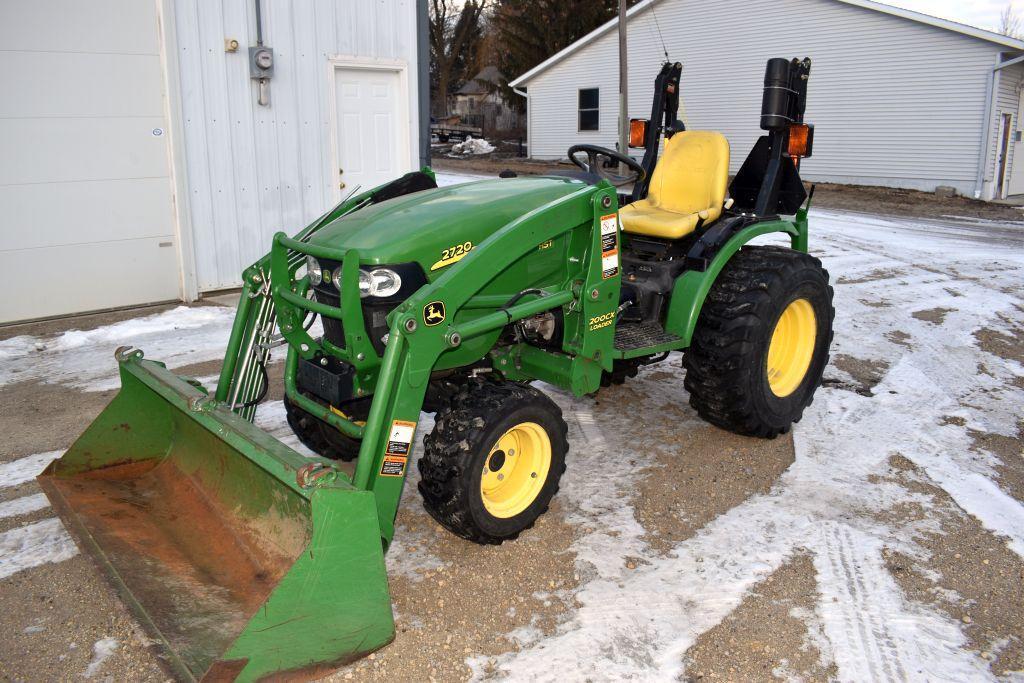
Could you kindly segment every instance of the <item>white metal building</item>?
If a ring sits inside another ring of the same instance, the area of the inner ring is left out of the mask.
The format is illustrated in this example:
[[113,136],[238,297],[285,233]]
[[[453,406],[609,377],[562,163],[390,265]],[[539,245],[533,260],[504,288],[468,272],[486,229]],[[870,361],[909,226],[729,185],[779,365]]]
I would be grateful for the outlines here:
[[[813,60],[806,119],[816,125],[814,156],[801,166],[804,179],[932,190],[941,185],[953,186],[963,195],[987,198],[1024,193],[1024,152],[1015,166],[1013,153],[1023,147],[1021,86],[1024,75],[1024,42],[983,30],[866,0],[645,0],[630,9],[628,23],[629,117],[648,118],[654,79],[664,58],[661,35],[671,60],[683,62],[682,103],[688,128],[721,130],[732,145],[731,172],[735,173],[761,132],[758,127],[765,61],[771,57],[809,57]],[[527,93],[529,154],[537,158],[561,158],[571,143],[615,144],[618,118],[618,60],[617,21],[611,21],[516,79],[510,85]]]
[[[429,147],[426,83],[425,0],[46,0],[0,3],[0,287],[0,323],[176,299],[193,300],[202,292],[237,286],[242,269],[266,252],[273,232],[299,230],[355,186],[368,187],[418,167]],[[258,104],[259,82],[250,77],[249,46],[257,45],[257,2],[261,2],[263,42],[274,51],[268,106]]]

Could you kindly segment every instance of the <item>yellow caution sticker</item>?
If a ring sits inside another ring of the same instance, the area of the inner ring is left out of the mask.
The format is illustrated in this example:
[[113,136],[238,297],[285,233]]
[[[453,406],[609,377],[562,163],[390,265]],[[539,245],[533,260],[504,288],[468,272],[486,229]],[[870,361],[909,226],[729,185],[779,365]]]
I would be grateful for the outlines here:
[[380,476],[400,477],[404,476],[416,426],[416,422],[394,420],[389,433],[387,445],[380,470]]

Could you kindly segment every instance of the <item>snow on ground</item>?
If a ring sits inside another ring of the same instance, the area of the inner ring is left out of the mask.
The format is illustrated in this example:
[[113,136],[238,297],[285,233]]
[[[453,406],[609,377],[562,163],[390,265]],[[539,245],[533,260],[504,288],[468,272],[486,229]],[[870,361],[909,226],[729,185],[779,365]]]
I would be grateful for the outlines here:
[[[1024,280],[1024,250],[1015,242],[991,243],[976,226],[818,211],[811,213],[812,248],[832,273],[837,314],[833,355],[884,362],[882,379],[868,392],[853,391],[859,379],[835,367],[795,431],[796,459],[769,492],[751,497],[719,517],[664,556],[651,552],[630,500],[642,471],[628,463],[630,416],[597,421],[590,403],[546,387],[566,412],[572,447],[560,495],[571,522],[581,531],[573,545],[582,582],[572,597],[574,608],[552,637],[536,628],[515,633],[522,647],[491,661],[467,660],[481,678],[490,667],[519,679],[553,680],[566,678],[664,680],[682,675],[682,656],[700,634],[720,623],[756,585],[799,551],[812,553],[821,597],[813,618],[821,625],[823,655],[836,664],[840,680],[987,679],[987,664],[967,649],[961,627],[944,614],[906,599],[884,566],[884,547],[920,557],[914,534],[939,530],[934,521],[897,526],[880,514],[900,503],[933,504],[930,497],[912,493],[886,477],[889,458],[897,452],[915,463],[962,508],[1024,556],[1024,508],[996,485],[996,457],[973,449],[969,430],[1014,435],[1024,392],[1012,385],[1024,367],[978,349],[974,334],[980,327],[1006,331],[1011,321],[1023,322],[1019,287]],[[117,387],[113,347],[130,343],[172,366],[219,358],[227,338],[233,309],[214,306],[176,309],[84,332],[74,331],[52,338],[18,337],[0,343],[0,384],[32,379],[90,389]],[[73,556],[76,548],[55,518],[0,533],[0,576]],[[38,454],[0,465],[0,488],[26,482],[60,453]],[[287,427],[281,402],[262,405],[256,424],[301,451]],[[437,560],[428,554],[388,553],[390,570],[410,577]],[[681,378],[645,384],[661,400],[686,401]],[[40,502],[32,497],[6,502],[0,516],[25,514]],[[935,322],[911,314],[938,308],[950,309]],[[467,180],[465,176],[437,174],[441,185]],[[628,557],[645,558],[635,569],[624,569]],[[400,529],[394,548],[403,549]]]
[[173,367],[219,359],[223,356],[234,315],[234,308],[219,306],[179,307],[161,313],[132,319],[86,331],[75,330],[47,339],[25,335],[0,341],[0,385],[16,382],[35,381],[68,386],[89,391],[100,391],[118,387],[117,366],[113,353],[118,346],[129,345],[143,349],[149,358],[157,358]]
[[50,518],[38,522],[15,528],[0,534],[0,579],[41,564],[65,561],[78,554],[78,549],[58,518]]
[[111,637],[106,637],[94,643],[93,650],[93,657],[88,666],[83,674],[84,678],[93,678],[99,671],[103,664],[117,649],[119,645],[119,641],[115,638]]
[[[812,218],[812,243],[836,282],[836,335],[832,353],[894,362],[871,397],[842,388],[823,387],[795,430],[796,460],[768,494],[753,497],[724,514],[668,554],[634,570],[626,570],[626,558],[651,556],[629,500],[638,473],[620,453],[628,450],[629,417],[598,423],[581,401],[558,396],[570,421],[571,454],[562,488],[578,525],[592,529],[573,544],[582,575],[594,576],[573,595],[579,607],[552,638],[539,639],[494,661],[469,658],[478,676],[495,668],[518,679],[555,680],[572,670],[579,678],[669,680],[682,674],[682,656],[699,635],[722,621],[751,589],[800,548],[813,551],[822,598],[818,607],[829,644],[827,655],[837,664],[840,680],[960,680],[990,678],[985,662],[963,647],[966,640],[957,623],[941,613],[906,601],[882,562],[884,546],[919,555],[912,530],[892,528],[877,513],[911,500],[928,507],[931,500],[873,476],[886,474],[888,457],[898,452],[917,464],[965,510],[1023,554],[1024,508],[992,482],[994,459],[970,450],[969,428],[1013,435],[1024,393],[1009,384],[1024,368],[977,349],[972,333],[983,326],[1005,328],[1004,318],[1022,320],[1019,295],[1024,273],[1024,251],[976,239],[956,226],[816,211]],[[941,324],[915,319],[911,313],[944,306],[952,309]],[[944,424],[947,415],[962,416],[965,425]],[[892,277],[867,279],[881,269],[892,269]],[[989,374],[977,371],[982,358]]]
[[64,451],[51,451],[28,456],[6,463],[0,464],[0,488],[12,487],[35,478],[51,462],[61,456]]
[[[78,549],[62,524],[57,518],[49,518],[38,522],[11,529],[0,534],[0,578],[46,563],[63,561],[77,555]],[[15,487],[35,478],[51,462],[62,455],[63,451],[52,451],[23,457],[7,463],[0,464],[0,489]],[[43,493],[17,497],[0,503],[0,519],[14,519],[49,507],[49,503]]]
[[31,495],[24,496],[5,502],[0,502],[0,519],[11,517],[16,517],[29,514],[49,507],[49,502],[44,493],[39,493]]

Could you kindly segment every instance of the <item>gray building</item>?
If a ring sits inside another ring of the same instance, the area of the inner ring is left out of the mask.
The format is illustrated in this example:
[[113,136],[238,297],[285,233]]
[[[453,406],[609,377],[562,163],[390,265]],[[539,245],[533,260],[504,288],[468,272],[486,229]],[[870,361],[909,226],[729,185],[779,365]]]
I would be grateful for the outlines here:
[[[356,186],[367,188],[419,166],[429,145],[426,82],[425,0],[97,0],[0,3],[0,262],[0,323],[176,299],[193,300],[205,292],[239,285],[241,270],[266,252],[274,231],[299,229]],[[257,10],[261,9],[263,43],[272,49],[272,72],[263,84],[251,76],[249,48],[257,44]]]
[[[648,118],[654,78],[664,58],[662,36],[670,60],[683,62],[681,115],[689,128],[721,130],[732,144],[731,173],[736,171],[761,131],[758,127],[764,64],[769,57],[810,57],[813,61],[806,119],[816,125],[814,156],[801,166],[804,179],[931,190],[940,185],[954,186],[961,194],[989,199],[1024,192],[1024,152],[1015,166],[1014,158],[1021,147],[1021,87],[1024,76],[1024,42],[980,29],[865,0],[644,0],[630,9],[628,23],[629,117]],[[612,20],[510,83],[527,97],[529,155],[546,159],[562,158],[568,145],[586,142],[613,147],[618,135],[618,69],[617,22]]]

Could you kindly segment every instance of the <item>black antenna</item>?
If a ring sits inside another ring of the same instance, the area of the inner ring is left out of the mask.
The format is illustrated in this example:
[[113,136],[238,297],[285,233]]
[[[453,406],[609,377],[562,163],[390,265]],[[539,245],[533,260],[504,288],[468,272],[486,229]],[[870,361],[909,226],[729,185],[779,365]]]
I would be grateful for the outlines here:
[[650,7],[656,26],[660,41],[662,45],[665,61],[669,63],[669,58],[666,45],[665,44],[656,12],[655,7],[655,2],[658,0],[655,0]]

